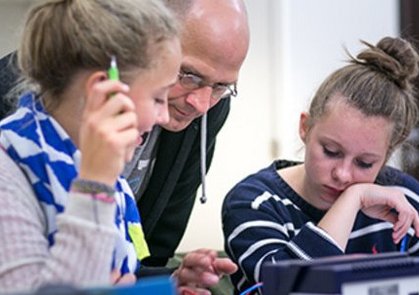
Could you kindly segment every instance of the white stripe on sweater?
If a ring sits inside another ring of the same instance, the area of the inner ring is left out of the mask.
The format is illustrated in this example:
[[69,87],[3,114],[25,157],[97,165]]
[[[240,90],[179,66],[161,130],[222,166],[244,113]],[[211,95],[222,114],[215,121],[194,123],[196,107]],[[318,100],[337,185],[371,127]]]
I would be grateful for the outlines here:
[[353,239],[356,238],[383,230],[393,228],[393,224],[389,222],[380,222],[382,223],[377,223],[357,230],[350,233],[349,238],[349,239]]
[[231,245],[231,241],[244,231],[250,228],[257,227],[265,227],[274,229],[279,231],[288,237],[289,237],[286,226],[274,222],[257,220],[255,221],[251,221],[243,223],[236,227],[228,237],[227,242],[230,252],[230,253],[234,253],[232,250]]
[[274,249],[264,254],[258,261],[255,266],[254,271],[254,278],[255,282],[260,282],[261,280],[260,276],[260,272],[262,264],[267,256],[268,256],[278,251],[276,250],[278,249]]

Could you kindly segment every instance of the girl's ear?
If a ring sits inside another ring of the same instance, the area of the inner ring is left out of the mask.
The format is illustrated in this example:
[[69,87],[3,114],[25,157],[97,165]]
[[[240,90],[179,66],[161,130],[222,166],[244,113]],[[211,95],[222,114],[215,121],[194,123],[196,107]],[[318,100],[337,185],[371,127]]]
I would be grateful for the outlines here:
[[305,143],[308,136],[309,128],[309,121],[310,115],[306,112],[302,112],[300,115],[299,129],[299,133],[301,140]]
[[85,84],[85,90],[87,94],[88,95],[89,95],[94,85],[99,82],[103,81],[107,79],[107,73],[104,71],[96,71],[89,75],[87,80]]

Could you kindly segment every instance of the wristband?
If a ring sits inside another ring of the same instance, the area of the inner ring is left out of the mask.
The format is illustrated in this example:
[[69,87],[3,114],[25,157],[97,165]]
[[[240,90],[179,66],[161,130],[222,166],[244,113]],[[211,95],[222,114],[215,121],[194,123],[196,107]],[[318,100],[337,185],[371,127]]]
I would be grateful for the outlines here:
[[113,200],[113,196],[115,193],[115,189],[108,185],[95,181],[83,179],[78,178],[73,181],[71,186],[71,190],[82,193],[90,194],[92,195],[97,199],[101,200],[106,199],[106,197],[112,198]]

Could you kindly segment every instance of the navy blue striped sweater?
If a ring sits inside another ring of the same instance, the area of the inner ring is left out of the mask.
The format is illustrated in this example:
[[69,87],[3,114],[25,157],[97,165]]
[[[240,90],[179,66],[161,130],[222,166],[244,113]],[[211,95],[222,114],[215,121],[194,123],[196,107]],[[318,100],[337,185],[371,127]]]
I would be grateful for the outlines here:
[[[239,266],[239,271],[232,275],[232,281],[236,289],[236,294],[244,290],[259,281],[261,277],[261,265],[267,261],[276,261],[290,259],[304,259],[308,260],[321,257],[354,253],[376,253],[398,251],[399,245],[394,244],[391,237],[392,229],[392,223],[370,218],[359,211],[344,254],[330,237],[322,230],[316,226],[326,212],[313,207],[304,200],[278,175],[277,170],[286,167],[299,163],[289,161],[278,160],[266,168],[249,176],[240,182],[229,192],[224,201],[222,212],[223,228],[226,252]],[[412,177],[394,168],[384,167],[377,178],[376,183],[401,187],[410,202],[419,210],[419,182]],[[419,242],[410,228],[409,252],[413,255],[419,255]]]

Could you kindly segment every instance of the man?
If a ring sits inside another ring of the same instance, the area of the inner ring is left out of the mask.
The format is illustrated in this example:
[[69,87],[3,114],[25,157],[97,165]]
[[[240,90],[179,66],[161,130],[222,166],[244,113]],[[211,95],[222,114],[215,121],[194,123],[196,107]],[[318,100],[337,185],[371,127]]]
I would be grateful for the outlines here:
[[[125,173],[134,192],[141,215],[144,232],[152,256],[141,262],[146,266],[164,266],[173,255],[185,231],[194,203],[197,189],[201,183],[200,164],[201,156],[204,156],[205,164],[209,167],[214,152],[216,136],[226,120],[230,105],[230,96],[237,95],[236,84],[240,68],[248,51],[249,41],[249,32],[246,12],[243,0],[163,0],[178,16],[181,23],[181,41],[183,57],[178,83],[169,91],[169,106],[170,121],[166,125],[154,129],[147,137],[144,144],[137,149],[133,160],[126,166]],[[213,250],[198,250],[187,255],[181,267],[177,272],[179,281],[190,281],[195,268],[205,268],[210,260],[215,273],[230,273],[233,269],[230,262],[217,258]],[[200,153],[200,141],[201,117],[207,113],[206,135],[207,145],[204,153]],[[0,90],[3,91],[11,85],[0,81]],[[196,278],[197,285],[208,286],[213,284],[209,283],[200,284],[202,278]],[[1,72],[11,73],[2,67]],[[8,60],[10,56],[2,60]]]
[[[137,157],[135,167],[127,168],[126,173],[135,192],[142,219],[145,234],[152,256],[144,261],[144,265],[153,266],[163,266],[174,253],[185,231],[194,203],[197,189],[201,183],[200,166],[200,132],[201,116],[207,113],[207,145],[206,165],[210,165],[214,151],[216,136],[226,120],[229,111],[230,97],[236,95],[236,84],[240,68],[247,53],[249,42],[249,34],[246,11],[242,0],[165,0],[181,20],[181,41],[183,56],[178,82],[169,92],[169,108],[170,120],[168,124],[156,129],[148,136],[146,145],[141,147],[142,155]],[[142,182],[135,181],[135,173]]]

